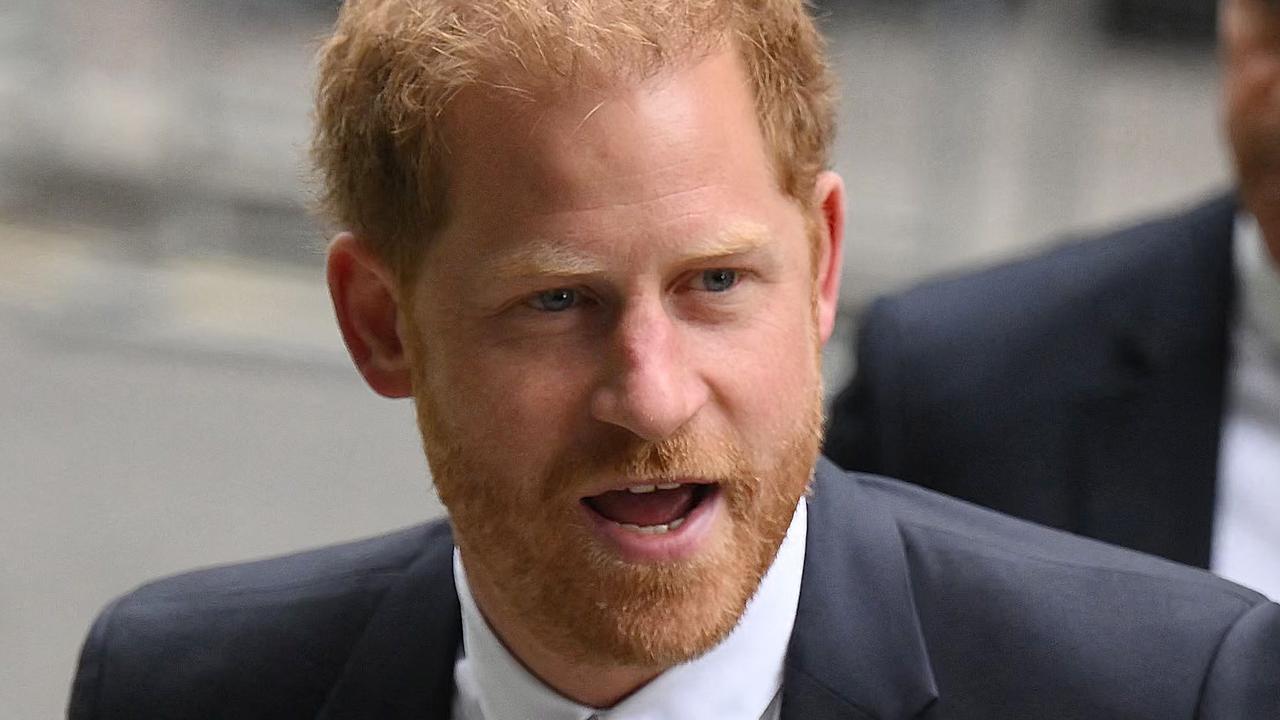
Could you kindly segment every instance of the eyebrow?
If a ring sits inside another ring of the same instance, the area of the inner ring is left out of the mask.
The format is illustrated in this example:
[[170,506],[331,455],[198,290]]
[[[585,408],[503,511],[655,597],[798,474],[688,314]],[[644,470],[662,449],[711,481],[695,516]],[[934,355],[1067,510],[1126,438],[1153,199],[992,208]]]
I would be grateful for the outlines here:
[[[561,243],[547,238],[529,242],[517,250],[494,259],[490,265],[491,275],[503,279],[556,276],[561,277],[584,276],[603,273],[605,267],[590,255],[569,250]],[[727,227],[707,240],[695,243],[692,251],[680,259],[681,264],[694,264],[722,258],[744,255],[759,250],[770,242],[772,235],[765,226],[754,222],[738,222]]]

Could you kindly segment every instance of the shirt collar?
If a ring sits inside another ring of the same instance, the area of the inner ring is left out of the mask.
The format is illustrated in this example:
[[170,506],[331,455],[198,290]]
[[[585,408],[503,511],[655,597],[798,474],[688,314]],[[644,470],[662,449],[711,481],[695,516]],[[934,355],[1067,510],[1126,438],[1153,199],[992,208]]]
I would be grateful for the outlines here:
[[1272,262],[1257,222],[1251,215],[1241,213],[1236,219],[1234,245],[1234,262],[1239,285],[1240,318],[1242,322],[1260,334],[1274,354],[1280,353],[1280,269]]
[[469,588],[459,553],[454,550],[454,577],[461,608],[464,653],[457,672],[459,694],[474,695],[485,720],[514,720],[532,717],[548,720],[586,720],[594,716],[603,720],[703,720],[716,717],[761,718],[781,687],[785,658],[795,619],[803,571],[807,526],[806,502],[802,498],[774,561],[736,627],[720,644],[696,659],[670,669],[609,710],[598,710],[567,700],[533,676],[507,651],[479,612]]

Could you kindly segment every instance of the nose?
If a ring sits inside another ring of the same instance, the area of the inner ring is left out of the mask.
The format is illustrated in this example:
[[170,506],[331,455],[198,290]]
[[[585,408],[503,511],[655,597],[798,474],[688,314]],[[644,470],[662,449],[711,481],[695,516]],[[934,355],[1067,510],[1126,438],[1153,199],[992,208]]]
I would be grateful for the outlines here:
[[685,345],[689,340],[659,301],[635,302],[621,311],[610,334],[610,357],[602,378],[591,395],[591,411],[594,419],[624,428],[646,441],[658,441],[669,437],[686,424],[708,402],[709,390],[698,369],[691,364]]

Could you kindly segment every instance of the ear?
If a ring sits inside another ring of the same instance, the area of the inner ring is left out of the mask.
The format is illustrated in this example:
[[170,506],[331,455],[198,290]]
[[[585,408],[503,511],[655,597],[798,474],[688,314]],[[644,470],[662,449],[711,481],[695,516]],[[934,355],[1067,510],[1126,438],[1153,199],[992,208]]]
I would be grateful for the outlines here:
[[833,171],[824,171],[818,177],[815,184],[813,205],[820,227],[818,262],[816,269],[818,325],[820,341],[825,345],[834,330],[835,319],[839,303],[839,292],[842,275],[843,239],[845,223],[843,179]]
[[411,393],[411,379],[410,366],[399,331],[399,307],[397,287],[388,268],[353,233],[345,232],[336,236],[328,248],[327,281],[342,336],[356,367],[371,388],[383,396],[394,398],[408,397]]

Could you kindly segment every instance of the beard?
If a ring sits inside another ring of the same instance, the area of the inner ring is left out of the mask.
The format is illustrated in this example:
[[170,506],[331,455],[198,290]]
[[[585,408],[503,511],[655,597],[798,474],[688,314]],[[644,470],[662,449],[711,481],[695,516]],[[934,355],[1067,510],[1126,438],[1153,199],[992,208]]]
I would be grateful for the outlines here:
[[[713,437],[689,428],[659,442],[647,442],[620,428],[608,428],[588,445],[565,451],[545,468],[526,476],[513,476],[511,468],[496,466],[487,448],[466,440],[476,436],[454,422],[428,372],[426,357],[416,352],[414,391],[420,430],[437,491],[448,512],[472,585],[486,588],[487,614],[517,619],[524,631],[542,648],[576,664],[660,668],[686,662],[710,650],[733,630],[777,553],[801,496],[806,492],[819,451],[823,420],[820,372],[814,367],[812,388],[790,428],[771,437],[767,447],[751,446],[733,437]],[[580,505],[582,493],[606,477],[642,484],[682,477],[717,482],[724,510],[700,551],[690,559],[649,563],[625,562],[596,538]]]

